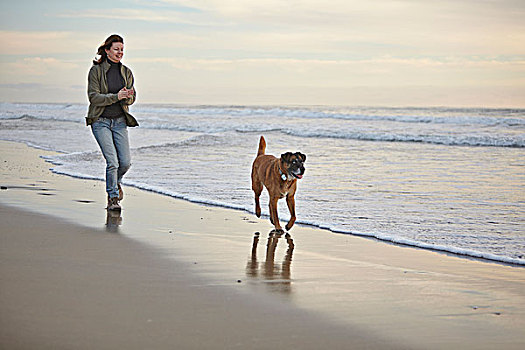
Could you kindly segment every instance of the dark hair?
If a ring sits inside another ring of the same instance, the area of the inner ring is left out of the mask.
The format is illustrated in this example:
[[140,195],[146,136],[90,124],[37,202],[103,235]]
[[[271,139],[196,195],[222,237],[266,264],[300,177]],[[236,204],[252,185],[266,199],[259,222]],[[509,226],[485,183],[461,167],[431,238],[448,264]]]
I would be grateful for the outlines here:
[[120,36],[116,34],[111,34],[105,41],[97,50],[97,55],[101,58],[93,60],[93,64],[97,65],[102,63],[103,62],[107,59],[107,54],[105,50],[109,50],[114,42],[124,43],[123,38]]

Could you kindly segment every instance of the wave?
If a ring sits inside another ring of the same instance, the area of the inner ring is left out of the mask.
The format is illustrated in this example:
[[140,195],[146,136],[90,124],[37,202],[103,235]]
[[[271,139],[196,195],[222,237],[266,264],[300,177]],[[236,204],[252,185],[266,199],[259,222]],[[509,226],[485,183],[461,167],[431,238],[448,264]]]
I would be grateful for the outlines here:
[[40,115],[24,114],[26,113],[20,115],[6,114],[0,114],[0,120],[8,121],[9,120],[23,120],[46,121],[53,121],[68,122],[81,123],[85,123],[85,118],[79,118],[78,115],[67,116],[61,115]]
[[222,142],[222,138],[216,135],[211,134],[200,134],[180,141],[155,144],[133,148],[133,150],[138,152],[154,150],[162,149],[167,148],[188,147],[203,146],[211,146],[223,143]]
[[[165,124],[154,124],[146,123],[141,126],[150,129],[163,129],[177,131],[214,134],[222,133],[231,131],[241,133],[270,133],[277,132],[292,136],[304,138],[319,138],[342,139],[368,141],[420,143],[453,146],[498,147],[521,148],[525,148],[525,133],[516,135],[504,135],[448,134],[417,134],[385,132],[349,131],[338,129],[318,129],[306,127],[278,127],[270,125],[261,127],[260,125],[245,125],[241,126],[233,125],[213,125],[205,124],[187,125]],[[192,140],[187,142],[198,143],[198,140]]]
[[333,119],[375,121],[386,121],[406,123],[471,125],[500,126],[525,126],[525,110],[521,109],[461,109],[439,108],[368,108],[356,108],[352,109],[311,107],[307,108],[279,107],[248,107],[230,106],[222,107],[206,106],[184,107],[170,106],[156,107],[142,106],[136,111],[155,114],[164,114],[176,116],[206,116],[263,117],[280,117],[314,119]]
[[[386,121],[403,123],[469,125],[519,127],[525,126],[525,109],[452,108],[435,107],[423,108],[406,107],[402,108],[355,107],[301,106],[292,107],[286,106],[210,106],[206,105],[198,106],[151,104],[139,104],[132,107],[137,116],[142,114],[153,120],[157,117],[164,118],[197,116],[202,117],[222,117],[227,116],[236,117],[280,117],[306,119],[327,119],[377,121]],[[74,113],[71,117],[76,121],[84,120],[79,115],[84,116],[87,110],[87,106],[82,104],[32,104],[0,103],[0,119],[7,119],[20,117],[21,111],[31,111],[30,115],[36,118],[53,119],[62,114]]]
[[54,104],[52,103],[46,104],[12,103],[0,103],[0,121],[5,120],[32,120],[55,121],[66,122],[85,123],[85,117],[87,110],[87,106],[82,104]]
[[492,147],[502,147],[521,148],[525,147],[525,135],[514,137],[504,136],[500,137],[496,136],[464,135],[418,135],[387,133],[362,133],[358,132],[352,133],[344,133],[336,131],[322,132],[299,132],[296,130],[288,130],[284,133],[294,136],[321,138],[349,139],[367,141],[396,142],[404,142],[421,143],[454,146],[469,146]]

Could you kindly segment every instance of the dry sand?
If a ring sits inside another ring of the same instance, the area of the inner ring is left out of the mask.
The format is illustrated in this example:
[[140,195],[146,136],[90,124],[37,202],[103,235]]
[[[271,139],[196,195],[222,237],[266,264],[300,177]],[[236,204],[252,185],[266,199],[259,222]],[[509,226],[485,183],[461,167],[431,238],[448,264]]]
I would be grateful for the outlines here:
[[8,187],[0,192],[0,348],[27,349],[286,349],[374,349],[393,348],[408,349],[525,349],[525,269],[385,243],[363,238],[337,234],[305,226],[294,226],[290,236],[271,236],[269,221],[243,212],[199,205],[127,187],[121,215],[108,216],[105,210],[104,182],[75,179],[50,173],[50,165],[37,156],[49,153],[10,142],[0,142],[0,185]]

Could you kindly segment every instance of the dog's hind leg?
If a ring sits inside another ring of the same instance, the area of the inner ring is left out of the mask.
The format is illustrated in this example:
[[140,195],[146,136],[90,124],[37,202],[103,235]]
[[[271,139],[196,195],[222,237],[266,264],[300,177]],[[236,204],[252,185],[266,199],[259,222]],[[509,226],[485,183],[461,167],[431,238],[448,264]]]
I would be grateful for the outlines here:
[[290,213],[290,219],[286,226],[285,227],[288,232],[294,224],[296,220],[295,209],[295,200],[293,195],[288,195],[286,198],[287,205]]

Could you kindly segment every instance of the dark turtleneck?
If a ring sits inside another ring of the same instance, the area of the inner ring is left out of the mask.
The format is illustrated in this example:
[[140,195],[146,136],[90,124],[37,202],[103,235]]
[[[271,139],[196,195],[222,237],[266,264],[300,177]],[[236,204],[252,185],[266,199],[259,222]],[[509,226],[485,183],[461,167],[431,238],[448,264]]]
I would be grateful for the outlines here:
[[[108,86],[108,93],[118,93],[124,86],[124,80],[121,74],[121,62],[116,63],[108,59],[106,60],[110,65],[110,67],[106,74]],[[101,116],[105,118],[115,118],[123,116],[123,111],[119,101],[112,104],[113,105],[106,106]]]

